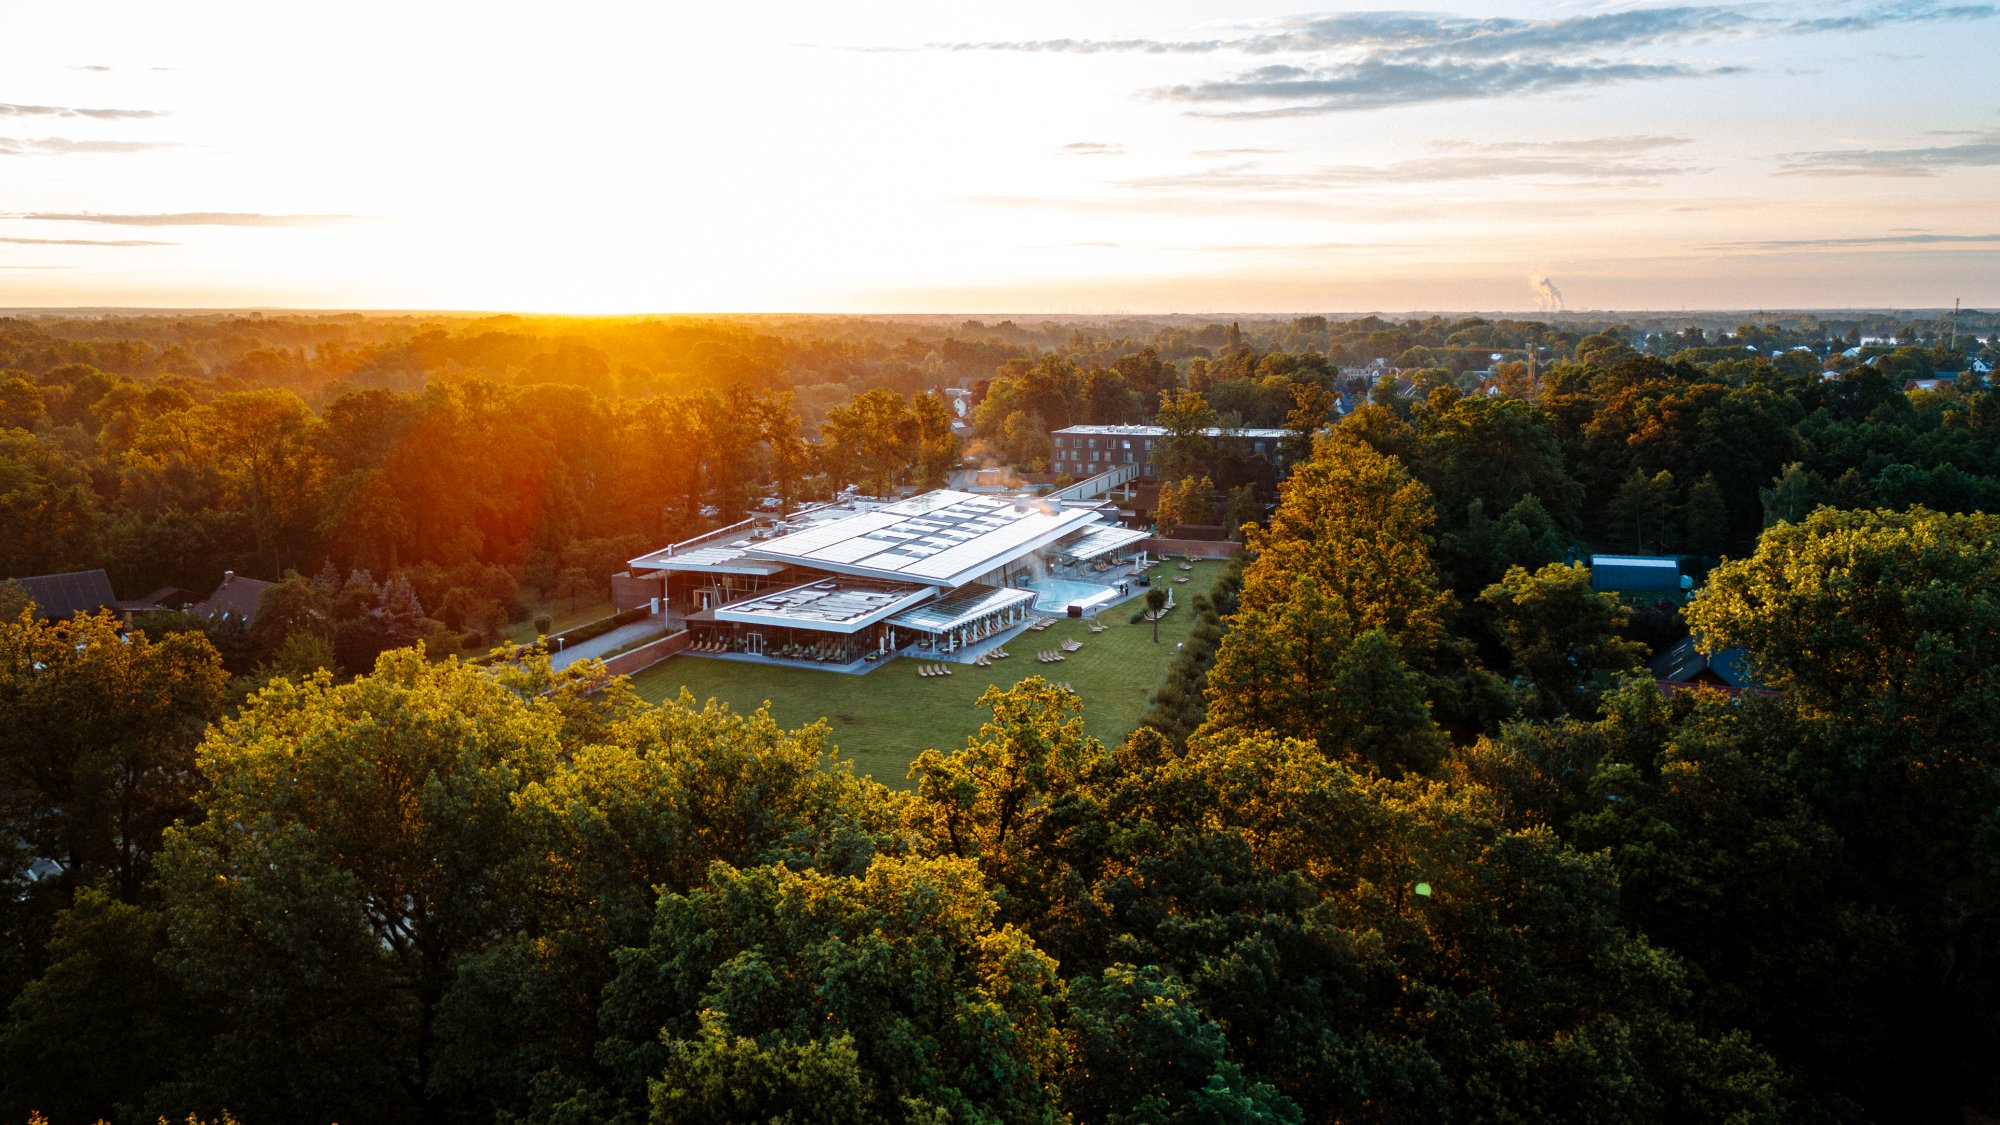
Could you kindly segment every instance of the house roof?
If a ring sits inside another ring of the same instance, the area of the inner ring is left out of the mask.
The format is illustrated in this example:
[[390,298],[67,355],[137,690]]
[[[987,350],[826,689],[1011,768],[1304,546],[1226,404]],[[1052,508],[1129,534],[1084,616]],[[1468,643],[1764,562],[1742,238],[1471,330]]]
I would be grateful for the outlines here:
[[102,609],[119,609],[118,603],[105,570],[96,569],[84,571],[27,577],[16,579],[26,590],[35,603],[37,617],[46,620],[64,620],[78,613],[90,614]]
[[247,623],[254,619],[263,596],[275,583],[226,573],[222,582],[208,598],[187,608],[190,614],[199,617],[241,621]]
[[1648,663],[1656,678],[1662,681],[1681,683],[1699,682],[1704,673],[1731,689],[1762,690],[1762,685],[1751,676],[1747,651],[1740,647],[1728,647],[1706,655],[1699,651],[1697,640],[1692,635]]

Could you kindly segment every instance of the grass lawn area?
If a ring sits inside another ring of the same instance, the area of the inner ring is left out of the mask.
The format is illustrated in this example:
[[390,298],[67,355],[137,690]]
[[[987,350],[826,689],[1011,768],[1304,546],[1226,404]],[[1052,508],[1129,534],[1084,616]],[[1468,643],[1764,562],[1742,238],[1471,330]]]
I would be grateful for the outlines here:
[[532,606],[525,620],[508,625],[502,632],[505,638],[519,644],[532,644],[537,636],[533,621],[536,615],[547,612],[553,620],[552,634],[611,615],[616,612],[609,598],[586,600],[579,598],[577,608],[572,610],[567,598]]
[[[1151,623],[1129,624],[1129,618],[1144,602],[1129,602],[1103,613],[1104,634],[1089,634],[1082,620],[1064,620],[1041,633],[1024,633],[1005,645],[1013,655],[989,668],[953,663],[950,677],[921,678],[916,670],[927,661],[900,658],[861,676],[680,656],[641,672],[632,679],[640,696],[655,702],[677,694],[683,686],[697,699],[714,697],[745,713],[768,701],[773,717],[785,727],[801,726],[825,716],[830,722],[834,744],[862,771],[891,786],[904,787],[909,763],[926,748],[959,749],[988,715],[973,703],[990,684],[1008,686],[1035,675],[1071,684],[1082,698],[1087,733],[1109,744],[1122,740],[1138,723],[1181,642],[1193,627],[1192,596],[1210,591],[1228,564],[1201,560],[1184,585],[1170,582],[1184,573],[1171,561],[1150,573],[1173,588],[1177,607],[1159,623],[1159,645],[1153,644]],[[1068,637],[1083,642],[1084,648],[1056,664],[1037,663],[1034,653],[1057,648]]]

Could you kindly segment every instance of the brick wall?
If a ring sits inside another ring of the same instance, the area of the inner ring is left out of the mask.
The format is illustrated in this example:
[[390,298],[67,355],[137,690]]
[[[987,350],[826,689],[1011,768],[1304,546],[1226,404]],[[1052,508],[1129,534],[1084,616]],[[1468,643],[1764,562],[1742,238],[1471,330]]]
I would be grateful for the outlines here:
[[1242,549],[1241,544],[1228,540],[1215,541],[1151,538],[1143,543],[1144,548],[1155,556],[1179,555],[1191,555],[1196,558],[1215,559],[1234,558]]
[[603,662],[607,672],[617,675],[632,675],[688,647],[691,642],[691,633],[683,630],[613,657]]

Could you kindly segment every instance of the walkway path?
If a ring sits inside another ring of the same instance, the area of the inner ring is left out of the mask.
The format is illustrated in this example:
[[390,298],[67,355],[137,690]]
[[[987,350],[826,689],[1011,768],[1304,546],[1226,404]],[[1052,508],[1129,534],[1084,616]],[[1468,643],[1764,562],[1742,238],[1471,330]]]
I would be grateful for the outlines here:
[[658,618],[649,618],[639,622],[619,627],[597,637],[565,647],[563,651],[550,653],[552,669],[560,670],[580,660],[588,658],[600,658],[635,642],[665,635],[668,629]]

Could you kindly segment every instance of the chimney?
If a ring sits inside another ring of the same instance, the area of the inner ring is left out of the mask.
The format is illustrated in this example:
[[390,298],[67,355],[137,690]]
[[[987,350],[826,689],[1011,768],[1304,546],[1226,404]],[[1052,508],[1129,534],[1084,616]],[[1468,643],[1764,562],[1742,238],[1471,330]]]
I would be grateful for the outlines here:
[[225,570],[224,574],[223,583],[226,584],[234,578],[234,570]]

